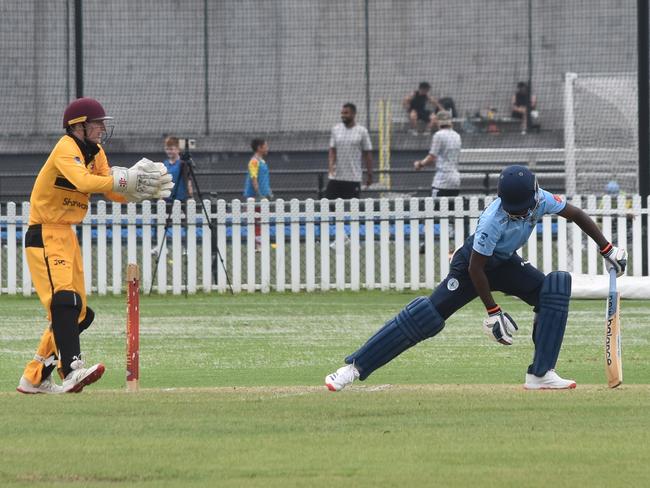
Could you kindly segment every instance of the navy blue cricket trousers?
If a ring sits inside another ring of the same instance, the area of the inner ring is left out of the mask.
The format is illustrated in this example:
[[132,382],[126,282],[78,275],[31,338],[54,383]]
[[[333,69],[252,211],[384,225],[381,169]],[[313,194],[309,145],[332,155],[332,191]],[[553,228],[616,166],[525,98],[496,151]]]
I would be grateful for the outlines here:
[[[500,291],[506,294],[516,296],[536,309],[539,301],[539,295],[545,276],[544,274],[515,253],[508,260],[502,260],[492,257],[488,260],[485,270],[492,291]],[[470,236],[452,258],[449,274],[434,290],[430,298],[438,313],[446,320],[458,310],[478,296],[468,272],[469,262],[472,250],[473,236]]]

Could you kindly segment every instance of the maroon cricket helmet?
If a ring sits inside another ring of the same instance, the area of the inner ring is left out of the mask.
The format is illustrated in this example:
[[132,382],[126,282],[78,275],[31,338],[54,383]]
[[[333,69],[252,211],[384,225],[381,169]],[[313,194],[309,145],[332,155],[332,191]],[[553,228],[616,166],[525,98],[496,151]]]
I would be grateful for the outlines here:
[[112,120],[114,117],[107,116],[103,107],[97,100],[88,97],[84,97],[75,100],[68,105],[64,112],[63,123],[63,127],[66,128],[74,124],[83,122],[107,120]]

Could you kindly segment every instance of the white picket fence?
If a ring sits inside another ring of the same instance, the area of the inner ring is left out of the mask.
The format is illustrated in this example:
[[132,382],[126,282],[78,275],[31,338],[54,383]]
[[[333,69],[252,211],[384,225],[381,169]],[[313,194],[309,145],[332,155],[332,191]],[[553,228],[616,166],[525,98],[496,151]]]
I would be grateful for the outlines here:
[[[381,289],[430,289],[448,273],[450,255],[475,228],[481,210],[491,202],[491,197],[471,197],[465,209],[462,198],[451,199],[441,198],[435,205],[433,199],[374,199],[330,202],[326,200],[255,202],[226,201],[204,202],[216,234],[214,239],[199,202],[189,201],[185,213],[178,202],[173,206],[166,245],[162,246],[153,291],[162,294],[204,291],[247,292]],[[150,290],[159,244],[164,234],[167,216],[164,202],[123,205],[101,201],[91,205],[82,225],[77,226],[84,264],[86,290],[92,294],[123,293],[126,263],[136,262],[140,265],[144,291]],[[521,252],[523,257],[546,273],[556,269],[595,276],[604,272],[595,244],[574,224],[556,216],[546,216]],[[629,275],[642,276],[642,216],[649,214],[638,196],[613,200],[608,197],[585,196],[571,199],[598,221],[606,236],[630,252]],[[0,293],[30,295],[33,290],[22,246],[22,235],[28,221],[30,203],[4,204],[0,213]],[[256,225],[261,232],[257,244],[255,239]],[[215,257],[215,243],[220,255]]]

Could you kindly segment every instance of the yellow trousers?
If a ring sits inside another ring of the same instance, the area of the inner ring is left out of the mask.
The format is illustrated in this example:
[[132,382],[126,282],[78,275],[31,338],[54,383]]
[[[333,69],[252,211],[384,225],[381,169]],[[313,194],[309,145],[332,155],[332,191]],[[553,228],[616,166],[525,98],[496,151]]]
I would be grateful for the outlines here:
[[[82,298],[82,308],[79,317],[79,323],[83,321],[86,315],[86,299],[82,258],[76,234],[70,225],[59,224],[30,225],[25,237],[25,252],[34,287],[42,304],[46,311],[48,321],[51,322],[51,313],[50,308],[52,297],[56,292],[65,290],[75,292]],[[40,384],[43,378],[43,369],[58,361],[58,354],[51,326],[48,326],[42,334],[34,359],[27,364],[23,373],[26,379],[35,385]]]

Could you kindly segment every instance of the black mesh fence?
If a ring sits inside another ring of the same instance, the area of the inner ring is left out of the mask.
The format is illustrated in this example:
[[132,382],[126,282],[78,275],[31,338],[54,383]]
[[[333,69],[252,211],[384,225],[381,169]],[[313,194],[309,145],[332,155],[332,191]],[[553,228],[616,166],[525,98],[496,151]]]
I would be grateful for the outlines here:
[[[299,172],[326,171],[329,131],[338,120],[342,103],[353,102],[359,107],[358,122],[370,129],[376,168],[391,173],[391,178],[378,178],[377,189],[395,194],[426,194],[431,180],[411,171],[413,158],[425,156],[431,141],[428,112],[443,106],[454,111],[454,127],[464,139],[461,166],[465,194],[492,191],[496,171],[506,163],[517,162],[533,165],[546,185],[557,191],[601,194],[613,179],[623,191],[637,192],[636,159],[636,8],[635,0],[466,0],[455,2],[412,0],[246,0],[242,1],[174,0],[58,0],[54,1],[4,0],[0,5],[0,95],[4,114],[0,119],[0,167],[3,174],[16,170],[14,154],[29,160],[21,169],[35,171],[60,131],[63,107],[78,94],[77,73],[83,78],[83,94],[99,99],[116,121],[116,131],[108,153],[117,161],[143,154],[162,157],[162,138],[169,133],[198,140],[195,158],[207,188],[228,197],[240,196],[249,139],[261,135],[268,138],[272,151],[269,159],[280,196],[316,196],[320,175]],[[430,84],[430,100],[413,123],[403,102],[425,81]],[[536,104],[521,114],[513,113],[513,97],[520,81],[529,85]],[[82,3],[83,68],[77,71],[75,10]]]

